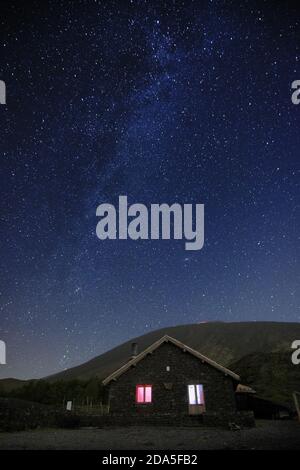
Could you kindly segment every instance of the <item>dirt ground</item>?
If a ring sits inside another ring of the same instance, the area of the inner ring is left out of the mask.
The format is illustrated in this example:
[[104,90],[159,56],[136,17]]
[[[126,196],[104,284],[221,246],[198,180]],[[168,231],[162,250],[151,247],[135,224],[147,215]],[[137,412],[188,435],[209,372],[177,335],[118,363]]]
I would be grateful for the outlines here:
[[293,421],[258,421],[256,428],[233,431],[211,428],[134,427],[106,428],[101,429],[93,428],[83,428],[76,430],[49,429],[10,433],[0,433],[0,449],[73,449],[104,450],[113,449],[127,450],[138,449],[149,450],[153,449],[157,450],[236,449],[300,449],[300,423]]

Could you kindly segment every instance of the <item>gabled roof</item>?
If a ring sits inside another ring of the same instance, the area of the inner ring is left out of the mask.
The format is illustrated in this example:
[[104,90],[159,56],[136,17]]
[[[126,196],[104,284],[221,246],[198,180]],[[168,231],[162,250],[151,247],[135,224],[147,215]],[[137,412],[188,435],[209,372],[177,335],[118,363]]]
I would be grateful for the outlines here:
[[156,349],[164,343],[170,342],[184,351],[191,354],[203,362],[208,364],[217,369],[226,375],[231,376],[235,381],[240,381],[240,377],[238,375],[214,361],[208,358],[197,351],[191,348],[178,340],[167,335],[165,335],[147,348],[142,352],[130,360],[103,380],[103,385],[106,385],[113,380],[115,380],[121,375],[133,366],[134,366],[149,354],[153,353]]

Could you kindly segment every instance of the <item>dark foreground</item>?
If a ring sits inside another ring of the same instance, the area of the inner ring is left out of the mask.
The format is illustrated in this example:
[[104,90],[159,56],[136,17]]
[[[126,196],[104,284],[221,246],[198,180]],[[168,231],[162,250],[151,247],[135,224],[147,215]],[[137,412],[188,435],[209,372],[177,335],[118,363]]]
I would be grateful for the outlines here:
[[246,429],[239,431],[231,431],[222,429],[210,428],[140,427],[126,427],[97,429],[93,428],[83,428],[76,430],[50,429],[19,432],[13,433],[0,433],[0,449],[62,449],[103,450],[112,449],[129,450],[138,449],[149,450],[153,449],[160,450],[168,449],[175,450],[186,449],[190,450],[219,449],[274,449],[278,450],[291,449],[300,449],[300,423],[293,421],[258,421],[256,428]]

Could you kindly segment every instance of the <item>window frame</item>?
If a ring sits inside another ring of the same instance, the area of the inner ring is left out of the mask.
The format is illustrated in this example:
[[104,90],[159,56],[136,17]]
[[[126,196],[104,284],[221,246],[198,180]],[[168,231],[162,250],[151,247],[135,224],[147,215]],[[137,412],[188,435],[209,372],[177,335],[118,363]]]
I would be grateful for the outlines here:
[[[149,405],[153,403],[153,385],[151,384],[138,384],[136,385],[135,394],[135,403],[138,405]],[[141,388],[143,388],[143,401],[138,401],[138,390]],[[151,392],[151,399],[150,401],[146,401],[146,388],[150,388]]]
[[[205,407],[205,397],[204,388],[203,384],[199,383],[195,383],[191,384],[188,384],[187,389],[188,387],[188,404],[191,406],[201,406]],[[195,399],[195,403],[191,403],[190,400],[190,387],[193,387]],[[202,391],[203,403],[198,403],[198,399],[197,388],[198,386],[202,387],[202,390],[200,388],[200,394],[199,398],[201,398],[201,391]]]

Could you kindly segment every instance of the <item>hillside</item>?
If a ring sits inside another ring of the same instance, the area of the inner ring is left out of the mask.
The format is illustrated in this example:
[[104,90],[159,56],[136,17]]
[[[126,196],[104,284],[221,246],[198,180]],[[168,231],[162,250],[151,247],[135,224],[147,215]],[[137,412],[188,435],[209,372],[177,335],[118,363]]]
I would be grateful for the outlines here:
[[11,390],[15,390],[22,387],[28,381],[24,380],[17,379],[11,378],[7,378],[5,379],[1,379],[0,382],[0,396],[1,394],[1,390],[5,390],[6,392],[10,392]]
[[291,361],[291,352],[280,351],[279,352],[259,353],[253,353],[243,357],[238,361],[229,366],[242,377],[244,383],[254,388],[259,396],[289,406],[294,407],[292,395],[294,391],[300,391],[300,366],[293,365]]
[[74,378],[87,379],[93,376],[104,378],[127,361],[130,357],[131,347],[131,342],[138,342],[139,353],[166,333],[172,336],[221,364],[227,366],[238,361],[243,357],[255,352],[266,353],[282,351],[291,352],[290,348],[292,341],[300,337],[300,323],[253,322],[233,323],[212,322],[208,323],[175,326],[154,331],[140,337],[134,338],[107,352],[83,364],[46,378],[51,381],[60,380],[69,380]]
[[[212,322],[208,323],[185,325],[160,329],[130,340],[111,350],[87,362],[46,378],[47,381],[69,380],[76,379],[87,380],[95,376],[102,379],[129,360],[131,352],[131,342],[138,342],[139,353],[166,333],[174,337],[241,375],[242,381],[252,386],[261,396],[291,405],[291,394],[295,389],[300,391],[300,366],[294,366],[291,362],[291,343],[296,339],[300,339],[300,323],[251,322],[233,323]],[[20,387],[25,382],[12,379],[5,379],[0,382],[0,389],[8,391],[16,387]]]

